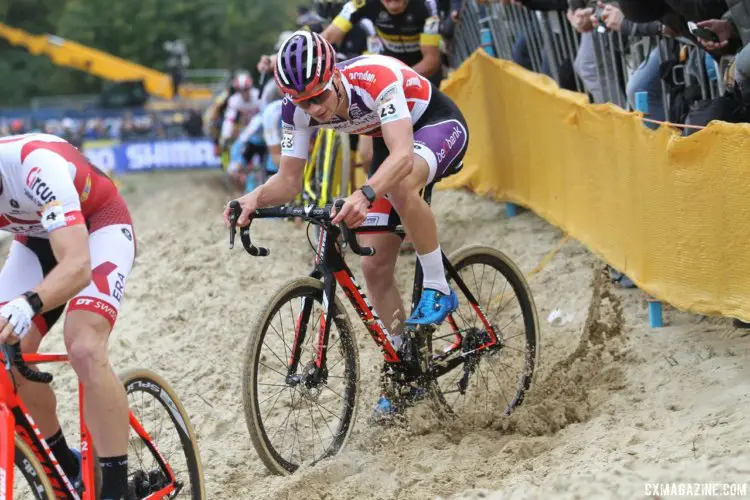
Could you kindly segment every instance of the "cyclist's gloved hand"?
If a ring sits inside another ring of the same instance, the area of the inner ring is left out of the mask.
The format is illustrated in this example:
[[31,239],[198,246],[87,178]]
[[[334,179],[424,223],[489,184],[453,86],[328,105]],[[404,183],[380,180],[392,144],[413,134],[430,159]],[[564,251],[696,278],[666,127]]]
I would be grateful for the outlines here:
[[338,224],[343,221],[350,230],[359,227],[365,220],[367,216],[370,202],[359,189],[345,199],[345,202],[340,212],[336,213],[336,209],[332,207],[332,215],[335,215],[331,222],[334,224]]
[[33,309],[25,297],[19,297],[0,308],[0,344],[7,343],[15,343],[26,335],[31,328],[34,315]]
[[[236,199],[240,204],[241,209],[242,207],[242,212],[237,222],[237,226],[242,227],[246,225],[250,222],[250,216],[257,208],[256,198],[253,191],[241,197]],[[230,212],[229,203],[226,204],[224,211],[224,218],[226,227],[230,227]]]

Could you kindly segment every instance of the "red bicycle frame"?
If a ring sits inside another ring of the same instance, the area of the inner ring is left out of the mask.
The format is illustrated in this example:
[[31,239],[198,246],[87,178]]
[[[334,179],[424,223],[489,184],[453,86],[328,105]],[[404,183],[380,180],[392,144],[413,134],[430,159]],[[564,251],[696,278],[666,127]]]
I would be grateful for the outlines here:
[[[323,303],[328,306],[320,318],[318,330],[318,352],[314,363],[319,370],[325,367],[330,325],[326,318],[332,318],[336,285],[340,286],[374,341],[381,350],[385,363],[396,364],[401,363],[401,358],[391,342],[387,328],[379,318],[375,316],[373,308],[337,248],[336,238],[325,227],[321,229],[316,255],[316,268],[311,277],[323,280]],[[446,270],[481,320],[488,334],[487,341],[476,347],[474,351],[480,351],[497,345],[498,340],[493,327],[489,322],[479,304],[444,254],[443,261]],[[303,341],[312,304],[308,299],[304,299],[302,308],[295,324],[295,331],[288,371],[290,378],[296,372]],[[463,338],[452,316],[450,314],[447,319],[456,338],[443,358],[460,349]],[[421,267],[418,262],[413,286],[412,309],[416,306],[422,291],[422,272]],[[372,227],[353,231],[359,234],[366,233],[389,232],[403,236],[403,230],[399,228],[387,230],[383,227]],[[464,356],[472,353],[465,353],[437,370],[440,374],[449,371],[462,362]],[[348,242],[353,246],[357,240]]]
[[[0,371],[0,440],[0,500],[12,500],[14,479],[15,439],[16,435],[28,445],[42,466],[44,474],[48,477],[56,499],[96,500],[94,456],[93,445],[81,408],[85,407],[83,387],[79,384],[79,413],[82,461],[81,465],[84,488],[83,494],[79,495],[64,473],[17,392],[14,382],[8,371],[5,357],[0,353],[0,360],[5,366]],[[152,452],[170,480],[170,484],[161,490],[148,496],[149,500],[163,498],[175,491],[175,477],[171,468],[155,446],[151,437],[136,418],[131,410],[129,416],[130,425]],[[55,362],[68,362],[68,356],[64,354],[26,354],[21,357],[25,363],[35,364]]]
[[[341,288],[367,328],[372,338],[382,351],[385,362],[394,365],[402,363],[399,355],[390,340],[387,328],[375,314],[337,247],[339,232],[330,225],[330,208],[309,207],[280,207],[257,209],[252,218],[300,218],[316,223],[321,226],[316,256],[316,268],[309,276],[323,280],[323,302],[325,309],[319,320],[318,331],[318,351],[315,357],[316,373],[312,378],[317,382],[325,371],[327,351],[331,322],[326,319],[333,317],[335,291],[337,283]],[[468,352],[458,352],[457,357],[452,355],[461,350],[464,339],[452,315],[448,316],[447,320],[452,329],[455,340],[448,350],[437,358],[437,366],[432,369],[432,377],[438,377],[461,365],[468,357],[479,351],[498,346],[498,338],[494,327],[490,322],[476,299],[444,253],[442,257],[446,273],[454,282],[480,319],[487,333],[487,338]],[[295,332],[288,365],[287,380],[295,379],[302,348],[313,302],[308,298],[304,298],[300,313],[295,322]],[[388,232],[402,236],[405,234],[402,227],[393,227],[387,225],[369,226],[350,231],[343,224],[340,231],[355,254],[362,256],[374,255],[373,249],[359,247],[355,234]],[[240,237],[244,248],[251,256],[268,256],[268,249],[254,246],[250,238],[250,223],[240,229]],[[230,202],[230,250],[234,245],[236,226],[241,210],[238,202]],[[412,310],[416,305],[422,292],[422,269],[417,261],[412,297]],[[425,192],[425,199],[429,199],[431,192]],[[344,200],[338,200],[340,210]],[[441,362],[451,357],[445,364]]]

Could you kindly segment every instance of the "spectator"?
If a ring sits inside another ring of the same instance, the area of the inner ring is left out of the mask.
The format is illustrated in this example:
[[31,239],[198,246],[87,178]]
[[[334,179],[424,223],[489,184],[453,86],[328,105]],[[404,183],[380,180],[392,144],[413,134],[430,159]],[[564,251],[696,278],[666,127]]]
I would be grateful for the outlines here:
[[704,20],[697,23],[698,27],[710,30],[718,36],[719,42],[714,42],[700,39],[700,43],[709,51],[723,51],[734,42],[739,42],[743,48],[736,57],[733,79],[739,90],[743,95],[746,102],[750,100],[750,60],[750,0],[727,0],[729,10],[719,19]]

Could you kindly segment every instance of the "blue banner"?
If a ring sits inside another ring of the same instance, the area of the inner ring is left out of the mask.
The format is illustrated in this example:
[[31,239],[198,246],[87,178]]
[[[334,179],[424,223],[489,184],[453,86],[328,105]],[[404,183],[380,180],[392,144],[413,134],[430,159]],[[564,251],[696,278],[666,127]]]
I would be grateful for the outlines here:
[[93,164],[105,171],[112,171],[119,174],[160,169],[174,169],[219,168],[221,159],[214,155],[214,145],[210,139],[186,140],[166,140],[135,142],[128,142],[103,146],[99,145],[84,146],[84,153]]

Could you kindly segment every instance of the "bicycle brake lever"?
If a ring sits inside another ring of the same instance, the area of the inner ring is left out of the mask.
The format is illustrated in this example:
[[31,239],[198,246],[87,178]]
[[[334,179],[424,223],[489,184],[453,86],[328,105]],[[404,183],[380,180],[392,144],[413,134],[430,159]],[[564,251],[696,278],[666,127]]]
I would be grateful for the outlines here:
[[[348,228],[343,221],[340,225],[340,229],[343,235],[344,239],[348,244],[349,248],[356,254],[362,256],[371,256],[375,255],[375,249],[371,247],[361,247],[358,242],[355,233]],[[338,199],[334,204],[334,206],[338,212],[344,206],[344,199]]]
[[49,384],[54,378],[52,374],[46,372],[36,371],[32,369],[25,363],[19,341],[19,343],[12,345],[6,344],[2,346],[3,353],[6,359],[6,367],[8,362],[15,366],[22,377],[32,382]]
[[239,202],[236,200],[232,200],[229,204],[230,212],[229,216],[230,226],[230,235],[229,239],[230,243],[230,250],[234,248],[234,242],[236,234],[236,225],[240,215],[241,215],[241,208]]

